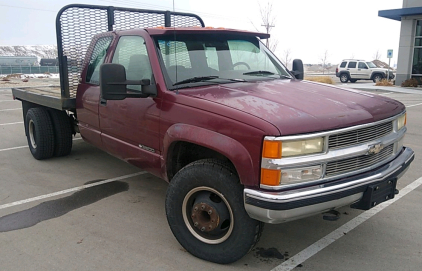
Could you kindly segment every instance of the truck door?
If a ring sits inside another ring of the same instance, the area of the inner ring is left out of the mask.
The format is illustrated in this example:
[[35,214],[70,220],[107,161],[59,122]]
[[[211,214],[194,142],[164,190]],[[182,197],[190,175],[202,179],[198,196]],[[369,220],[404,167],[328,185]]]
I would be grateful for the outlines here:
[[[142,168],[160,169],[159,152],[160,148],[159,143],[159,109],[160,97],[149,98],[127,98],[123,100],[109,100],[100,104],[100,125],[102,138],[105,149],[110,153],[130,163]],[[140,36],[121,36],[119,40],[111,62],[120,64],[125,67],[127,80],[133,80],[150,79],[154,83],[152,71],[144,38]],[[140,90],[141,86],[135,85],[128,85],[127,89]]]
[[91,53],[86,71],[82,76],[82,82],[78,85],[76,104],[79,130],[84,140],[100,148],[103,148],[101,138],[99,119],[100,88],[99,83],[99,72],[101,64],[103,64],[107,54],[107,51],[113,39],[113,35],[106,35],[92,41],[92,48],[90,49]]

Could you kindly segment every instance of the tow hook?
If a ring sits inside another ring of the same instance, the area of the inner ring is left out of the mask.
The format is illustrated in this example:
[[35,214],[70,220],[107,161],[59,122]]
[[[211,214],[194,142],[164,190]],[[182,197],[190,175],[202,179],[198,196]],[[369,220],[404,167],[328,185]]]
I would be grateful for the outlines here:
[[323,219],[329,221],[337,221],[340,217],[340,213],[338,211],[334,210],[330,210],[330,211],[323,213]]

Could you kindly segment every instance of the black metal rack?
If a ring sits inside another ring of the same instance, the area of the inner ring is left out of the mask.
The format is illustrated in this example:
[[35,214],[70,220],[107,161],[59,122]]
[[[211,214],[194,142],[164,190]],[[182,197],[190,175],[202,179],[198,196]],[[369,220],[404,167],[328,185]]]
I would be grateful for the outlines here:
[[56,29],[59,65],[61,93],[62,99],[71,99],[76,97],[76,92],[80,77],[84,64],[85,55],[93,36],[97,34],[109,31],[162,26],[169,27],[174,27],[205,26],[203,20],[198,16],[194,14],[166,11],[151,10],[105,6],[73,4],[62,8],[57,15],[56,22]]

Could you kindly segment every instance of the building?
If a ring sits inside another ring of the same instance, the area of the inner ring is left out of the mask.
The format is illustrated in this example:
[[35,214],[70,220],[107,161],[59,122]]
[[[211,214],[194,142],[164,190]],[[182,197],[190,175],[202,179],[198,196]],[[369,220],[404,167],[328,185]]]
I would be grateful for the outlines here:
[[419,80],[420,84],[422,84],[422,0],[403,0],[403,8],[399,9],[385,10],[380,10],[378,16],[398,21],[401,21],[400,39],[399,46],[396,79],[396,85],[401,85],[402,82],[410,78],[415,78]]

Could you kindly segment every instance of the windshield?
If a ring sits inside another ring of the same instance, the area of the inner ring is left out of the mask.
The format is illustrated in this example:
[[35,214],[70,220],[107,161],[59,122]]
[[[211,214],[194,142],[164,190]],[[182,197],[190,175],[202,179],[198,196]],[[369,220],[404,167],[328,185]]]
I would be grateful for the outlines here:
[[161,62],[162,69],[166,76],[166,82],[169,89],[201,85],[229,83],[244,81],[269,80],[291,78],[291,75],[287,72],[285,68],[263,44],[255,37],[215,35],[214,34],[175,35],[159,36],[155,37],[156,44],[161,54]]
[[370,69],[371,68],[377,68],[377,66],[372,62],[366,62]]

